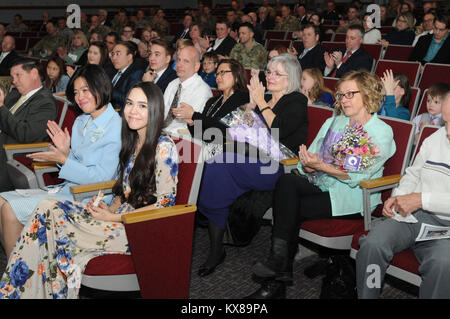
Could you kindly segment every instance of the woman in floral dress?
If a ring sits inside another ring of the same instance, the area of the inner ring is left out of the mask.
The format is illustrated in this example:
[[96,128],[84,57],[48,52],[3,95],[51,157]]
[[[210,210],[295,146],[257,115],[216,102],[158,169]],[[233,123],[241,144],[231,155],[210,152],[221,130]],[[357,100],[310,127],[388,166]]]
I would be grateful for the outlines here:
[[172,206],[175,202],[178,166],[178,158],[175,143],[167,136],[162,133],[164,114],[164,106],[162,93],[154,83],[139,83],[131,89],[126,100],[122,130],[122,146],[120,154],[120,177],[112,190],[116,197],[109,207],[101,200],[98,206],[94,206],[95,197],[86,205],[76,202],[47,199],[40,202],[33,215],[27,223],[13,251],[0,283],[0,298],[77,298],[81,279],[81,274],[89,260],[97,256],[107,254],[130,254],[124,226],[121,222],[121,215],[137,208],[149,205],[153,208]]

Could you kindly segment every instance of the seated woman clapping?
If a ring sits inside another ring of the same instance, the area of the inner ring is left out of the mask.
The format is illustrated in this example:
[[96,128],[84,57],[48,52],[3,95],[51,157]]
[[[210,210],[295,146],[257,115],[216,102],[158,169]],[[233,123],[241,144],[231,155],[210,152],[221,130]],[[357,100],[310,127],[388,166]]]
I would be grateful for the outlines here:
[[[361,218],[363,207],[362,191],[359,185],[360,181],[382,176],[384,163],[394,154],[396,149],[391,127],[378,118],[377,113],[382,100],[382,84],[378,77],[365,71],[352,71],[343,76],[337,84],[336,110],[343,114],[327,119],[309,148],[301,144],[299,152],[298,175],[293,173],[282,175],[277,181],[274,193],[273,212],[274,220],[270,253],[266,261],[256,263],[253,267],[253,274],[265,279],[264,285],[248,298],[284,298],[286,293],[286,283],[293,281],[292,271],[293,260],[297,250],[297,239],[300,226],[304,221],[311,220],[337,218]],[[373,210],[381,201],[381,194],[375,194],[370,197]],[[356,146],[350,136],[365,140],[363,144]],[[351,157],[352,153],[359,155]]]
[[[188,129],[192,136],[209,143],[210,142],[215,143],[220,149],[225,141],[227,126],[219,120],[240,106],[249,102],[249,96],[247,86],[247,79],[245,71],[243,67],[238,61],[231,59],[222,59],[219,63],[217,70],[217,79],[218,89],[222,95],[210,98],[206,103],[202,113],[197,112],[189,105],[182,103],[180,107],[173,110],[177,117],[183,119],[188,125]],[[204,134],[207,129],[216,129],[209,131],[217,133],[219,129],[222,134],[221,137],[216,134]],[[214,136],[214,141],[211,140]]]
[[96,197],[92,198],[87,205],[67,200],[46,199],[40,202],[26,225],[16,245],[0,283],[0,297],[7,298],[76,298],[78,294],[80,275],[91,258],[101,255],[114,253],[130,254],[124,226],[120,221],[121,215],[146,205],[150,209],[175,205],[175,201],[178,169],[178,154],[174,142],[161,131],[164,125],[164,105],[162,93],[154,83],[137,83],[130,91],[127,97],[122,124],[122,147],[120,153],[120,177],[112,190],[116,196],[110,207],[102,201],[96,206]]
[[73,125],[71,137],[67,129],[63,130],[53,121],[48,122],[48,133],[53,143],[49,151],[36,153],[27,156],[38,161],[54,161],[60,164],[59,178],[66,180],[50,193],[44,192],[30,196],[24,196],[16,191],[0,193],[1,231],[2,242],[8,258],[24,225],[28,220],[37,205],[42,199],[49,198],[73,200],[70,190],[70,186],[86,183],[92,183],[110,180],[115,178],[119,161],[121,120],[120,116],[115,112],[110,103],[112,88],[111,82],[103,69],[97,65],[87,65],[76,72],[68,84],[67,97],[71,102],[81,108],[84,114],[78,116]]
[[[230,207],[239,196],[251,190],[262,191],[273,190],[277,179],[283,172],[283,168],[276,160],[268,159],[262,151],[257,154],[238,152],[233,153],[227,151],[212,158],[205,165],[199,196],[198,205],[199,211],[208,218],[208,227],[210,242],[210,250],[208,258],[198,271],[198,275],[203,277],[212,273],[215,269],[225,258],[225,252],[222,242],[227,222]],[[253,76],[248,87],[251,97],[248,108],[253,109],[272,135],[277,131],[280,142],[294,153],[301,144],[305,143],[308,128],[307,109],[307,99],[300,91],[301,67],[297,59],[289,54],[282,54],[273,58],[268,64],[266,74],[267,88],[271,93],[270,97],[265,94],[265,88],[257,77]],[[231,78],[231,72],[222,74],[223,77]]]

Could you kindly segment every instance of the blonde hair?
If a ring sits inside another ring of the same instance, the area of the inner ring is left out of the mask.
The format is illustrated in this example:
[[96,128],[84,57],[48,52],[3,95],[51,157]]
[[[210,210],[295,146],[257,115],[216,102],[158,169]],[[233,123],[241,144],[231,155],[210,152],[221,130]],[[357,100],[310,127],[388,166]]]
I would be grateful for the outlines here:
[[[337,93],[343,82],[351,81],[355,81],[357,85],[360,92],[365,109],[371,114],[376,112],[380,109],[383,97],[382,91],[383,85],[379,77],[375,74],[370,73],[366,71],[350,71],[340,78],[337,84],[336,89]],[[334,107],[338,115],[339,114],[343,114],[343,110],[340,99],[335,98],[335,102]]]
[[72,38],[72,45],[75,38],[76,36],[80,37],[82,41],[82,45],[84,48],[88,48],[89,44],[86,35],[80,30],[76,30],[78,31],[74,31]]
[[313,79],[314,83],[313,87],[310,89],[309,94],[309,99],[313,101],[315,101],[321,97],[323,93],[327,92],[331,94],[333,94],[333,92],[324,85],[324,82],[322,72],[317,68],[311,68],[303,70],[303,72],[309,75]]

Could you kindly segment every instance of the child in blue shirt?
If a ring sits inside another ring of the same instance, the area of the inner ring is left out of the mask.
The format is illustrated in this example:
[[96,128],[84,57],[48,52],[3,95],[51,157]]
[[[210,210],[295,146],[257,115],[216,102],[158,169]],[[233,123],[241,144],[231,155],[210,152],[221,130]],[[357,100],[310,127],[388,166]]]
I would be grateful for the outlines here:
[[200,74],[200,75],[205,82],[212,88],[217,88],[216,77],[216,71],[218,64],[218,57],[216,53],[212,52],[207,52],[203,55],[203,59],[202,64],[203,70]]
[[380,115],[401,119],[409,121],[410,119],[410,113],[408,108],[411,98],[411,90],[408,77],[402,74],[396,74],[394,75],[391,69],[384,71],[382,79],[383,84],[385,91],[385,99],[378,113]]

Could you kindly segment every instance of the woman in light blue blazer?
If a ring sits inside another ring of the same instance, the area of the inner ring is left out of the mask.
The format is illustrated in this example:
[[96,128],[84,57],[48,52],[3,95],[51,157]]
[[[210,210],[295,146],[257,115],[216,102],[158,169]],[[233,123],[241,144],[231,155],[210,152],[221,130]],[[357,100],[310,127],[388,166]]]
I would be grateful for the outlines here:
[[66,180],[49,191],[43,191],[27,197],[16,191],[0,193],[1,230],[1,238],[8,257],[24,225],[40,200],[50,198],[74,200],[70,190],[70,186],[104,181],[115,179],[117,174],[121,141],[121,118],[114,110],[110,103],[112,88],[111,81],[101,66],[89,64],[78,70],[73,76],[67,87],[67,98],[83,110],[84,114],[77,117],[72,128],[72,137],[66,127],[64,131],[53,121],[48,122],[48,133],[53,143],[49,151],[27,155],[35,161],[56,161],[60,167],[59,178]]

